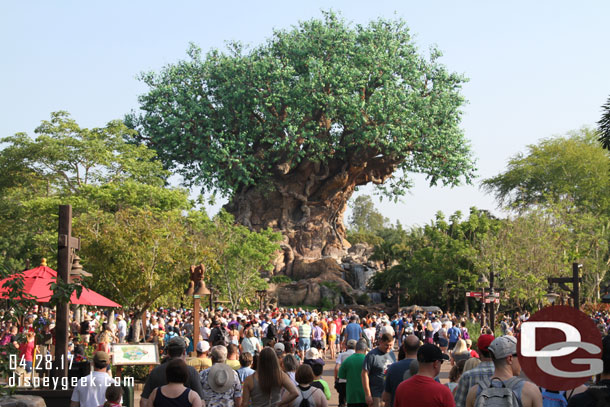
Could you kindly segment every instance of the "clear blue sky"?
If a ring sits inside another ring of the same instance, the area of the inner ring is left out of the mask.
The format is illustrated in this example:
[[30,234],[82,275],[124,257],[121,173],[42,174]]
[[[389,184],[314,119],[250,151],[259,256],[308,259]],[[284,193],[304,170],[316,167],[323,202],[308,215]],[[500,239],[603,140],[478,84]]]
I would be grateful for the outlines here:
[[[194,42],[204,50],[223,47],[228,39],[255,45],[271,35],[273,28],[287,28],[301,20],[320,16],[320,10],[332,7],[350,21],[363,24],[374,18],[398,16],[406,20],[421,49],[435,43],[445,54],[441,61],[452,70],[465,74],[471,81],[464,86],[464,94],[470,103],[465,107],[462,126],[473,147],[481,179],[503,171],[509,157],[541,139],[593,124],[600,118],[600,108],[610,93],[610,2],[606,1],[404,1],[238,1],[216,2],[190,1],[93,1],[51,1],[3,2],[0,6],[0,113],[0,137],[24,130],[32,135],[35,127],[53,111],[67,109],[82,127],[100,126],[138,107],[137,96],[147,90],[136,78],[139,72],[157,69],[184,57],[189,42]],[[415,188],[398,204],[384,202],[379,205],[385,215],[406,225],[427,223],[439,209],[448,215],[458,209],[466,213],[470,206],[494,210],[495,202],[478,189],[478,185],[453,188],[429,188],[422,178],[416,177]]]

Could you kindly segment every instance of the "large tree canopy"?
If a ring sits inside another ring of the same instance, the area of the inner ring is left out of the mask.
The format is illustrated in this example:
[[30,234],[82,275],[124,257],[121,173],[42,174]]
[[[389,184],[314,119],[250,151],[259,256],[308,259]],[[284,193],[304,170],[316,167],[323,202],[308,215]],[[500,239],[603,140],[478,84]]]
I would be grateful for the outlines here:
[[[420,55],[403,21],[379,21],[353,27],[332,13],[326,13],[324,19],[303,22],[289,31],[278,31],[264,44],[248,51],[240,44],[231,44],[227,54],[214,49],[203,59],[200,50],[193,45],[189,51],[190,60],[168,66],[159,73],[148,73],[141,76],[151,91],[140,98],[143,114],[134,118],[142,138],[155,147],[167,165],[176,167],[189,180],[229,194],[242,188],[289,176],[306,160],[327,166],[334,161],[361,169],[356,184],[381,183],[396,169],[427,173],[432,184],[440,180],[454,185],[463,174],[469,179],[473,168],[468,146],[458,125],[463,98],[460,93],[464,77],[450,72],[437,62],[441,52],[432,49],[429,60]],[[407,177],[394,177],[390,183],[393,193],[402,191],[409,185]]]
[[469,147],[459,126],[463,98],[460,92],[464,77],[448,71],[439,61],[440,52],[432,48],[429,58],[422,56],[413,42],[404,22],[379,20],[365,25],[350,25],[333,13],[325,13],[323,19],[303,22],[289,30],[279,30],[265,43],[249,50],[239,44],[230,44],[227,54],[214,49],[204,57],[194,45],[189,50],[190,59],[167,66],[160,72],[141,75],[151,90],[140,98],[142,114],[127,116],[127,122],[138,130],[138,139],[157,150],[166,167],[178,170],[188,182],[230,196],[228,209],[240,223],[258,230],[270,227],[281,230],[286,238],[285,259],[276,264],[276,271],[300,257],[312,260],[328,255],[340,255],[347,245],[342,220],[348,199],[359,184],[375,183],[388,195],[402,194],[410,185],[407,172],[427,173],[431,185],[440,182],[452,185],[471,179],[474,169]]
[[535,145],[529,145],[527,154],[518,154],[510,159],[507,170],[497,176],[484,180],[483,185],[488,191],[493,192],[500,203],[521,209],[525,209],[548,202],[569,201],[576,207],[597,214],[610,214],[610,197],[608,193],[610,182],[608,175],[610,168],[610,155],[598,145],[595,132],[586,128],[576,132],[570,133],[568,137],[546,139]]

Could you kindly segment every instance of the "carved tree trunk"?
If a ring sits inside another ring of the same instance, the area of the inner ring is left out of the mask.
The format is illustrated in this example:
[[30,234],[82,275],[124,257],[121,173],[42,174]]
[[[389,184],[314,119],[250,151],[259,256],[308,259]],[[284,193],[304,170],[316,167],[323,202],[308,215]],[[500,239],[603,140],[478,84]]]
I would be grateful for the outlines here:
[[254,230],[260,230],[269,227],[282,232],[284,240],[281,246],[283,253],[275,264],[274,273],[284,273],[291,276],[293,264],[297,261],[308,263],[313,262],[327,256],[338,258],[342,257],[350,246],[346,239],[346,231],[342,221],[348,202],[356,187],[370,182],[381,183],[391,175],[395,168],[396,162],[382,157],[375,160],[356,165],[337,161],[324,165],[305,160],[295,169],[289,170],[288,166],[278,166],[275,181],[271,184],[242,189],[236,193],[226,209],[236,217],[236,221]]

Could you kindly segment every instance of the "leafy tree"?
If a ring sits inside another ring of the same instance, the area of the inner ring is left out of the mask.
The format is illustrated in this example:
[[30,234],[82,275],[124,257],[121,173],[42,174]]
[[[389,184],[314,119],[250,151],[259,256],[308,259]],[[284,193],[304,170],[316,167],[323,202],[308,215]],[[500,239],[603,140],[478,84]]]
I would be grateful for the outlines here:
[[569,201],[575,207],[597,214],[610,214],[610,196],[607,192],[610,188],[610,179],[608,175],[610,168],[610,157],[608,152],[603,150],[597,142],[595,131],[583,129],[566,137],[547,139],[536,145],[529,145],[527,154],[518,154],[510,160],[506,171],[483,182],[484,188],[495,194],[499,202],[508,206],[524,209],[538,205],[544,205],[547,201]]
[[385,228],[378,231],[377,235],[382,239],[381,242],[375,245],[373,254],[370,258],[370,260],[381,261],[383,265],[384,271],[387,271],[392,264],[399,259],[401,253],[401,249],[404,245],[406,240],[406,231],[403,230],[401,224],[397,222],[396,227]]
[[82,256],[86,259],[87,270],[96,277],[91,283],[92,288],[131,309],[137,314],[141,314],[162,297],[169,303],[177,304],[187,285],[189,267],[196,259],[188,243],[190,234],[187,219],[179,211],[167,212],[153,212],[148,209],[123,209],[115,213],[110,213],[99,211],[81,215],[75,223],[74,232],[83,239]]
[[366,25],[350,25],[330,11],[323,19],[303,22],[289,30],[277,30],[266,43],[248,50],[240,44],[230,43],[226,54],[215,49],[203,57],[198,47],[191,46],[188,60],[169,65],[160,72],[143,74],[142,79],[151,90],[140,97],[142,115],[129,115],[127,121],[140,132],[136,138],[156,150],[167,168],[174,168],[190,182],[230,196],[228,208],[239,223],[257,230],[273,227],[288,237],[288,245],[294,252],[293,258],[331,255],[344,250],[345,229],[341,221],[347,202],[357,186],[374,182],[388,195],[402,194],[411,186],[407,173],[416,172],[427,174],[430,183],[458,184],[461,179],[471,180],[474,165],[469,147],[459,126],[463,98],[460,91],[465,78],[449,71],[438,62],[442,53],[432,48],[429,59],[420,55],[403,21],[376,20]]
[[375,205],[371,197],[367,195],[361,195],[356,197],[351,204],[352,213],[349,220],[349,224],[350,228],[358,232],[371,231],[373,232],[381,230],[388,223],[388,219],[381,214],[375,207]]
[[155,152],[145,147],[128,144],[124,140],[132,131],[119,121],[110,122],[105,128],[82,129],[66,112],[55,112],[35,130],[37,137],[33,139],[22,133],[0,140],[4,147],[0,152],[0,261],[12,270],[23,269],[25,258],[37,261],[42,257],[49,258],[52,267],[57,247],[57,209],[59,204],[72,204],[74,216],[100,209],[112,213],[127,207],[153,208],[163,210],[188,209],[190,205],[185,190],[166,188],[165,181],[168,173],[155,158]]
[[468,220],[462,221],[459,211],[450,217],[449,223],[441,212],[437,213],[435,221],[425,226],[411,229],[402,242],[392,247],[398,258],[398,264],[374,276],[372,283],[372,288],[383,289],[393,287],[400,282],[402,287],[408,290],[410,301],[420,304],[439,305],[447,298],[446,282],[454,282],[454,291],[463,293],[474,288],[479,271],[477,264],[477,246],[489,234],[493,234],[498,228],[499,221],[489,216],[487,212],[472,208]]
[[222,210],[213,220],[202,236],[202,240],[207,247],[202,260],[207,266],[209,284],[230,302],[232,309],[237,309],[244,305],[252,305],[255,298],[255,290],[267,289],[267,284],[260,275],[267,273],[273,269],[272,261],[280,248],[281,235],[268,228],[259,232],[254,232],[243,226],[235,224],[233,216]]

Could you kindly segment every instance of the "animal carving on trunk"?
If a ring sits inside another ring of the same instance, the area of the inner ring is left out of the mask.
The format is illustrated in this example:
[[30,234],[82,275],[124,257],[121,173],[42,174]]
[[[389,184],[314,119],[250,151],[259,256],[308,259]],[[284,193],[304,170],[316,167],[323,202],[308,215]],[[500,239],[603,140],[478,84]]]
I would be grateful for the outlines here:
[[201,264],[197,266],[191,265],[190,270],[190,279],[188,288],[186,291],[186,295],[207,295],[211,293],[207,288],[204,281],[205,265]]

